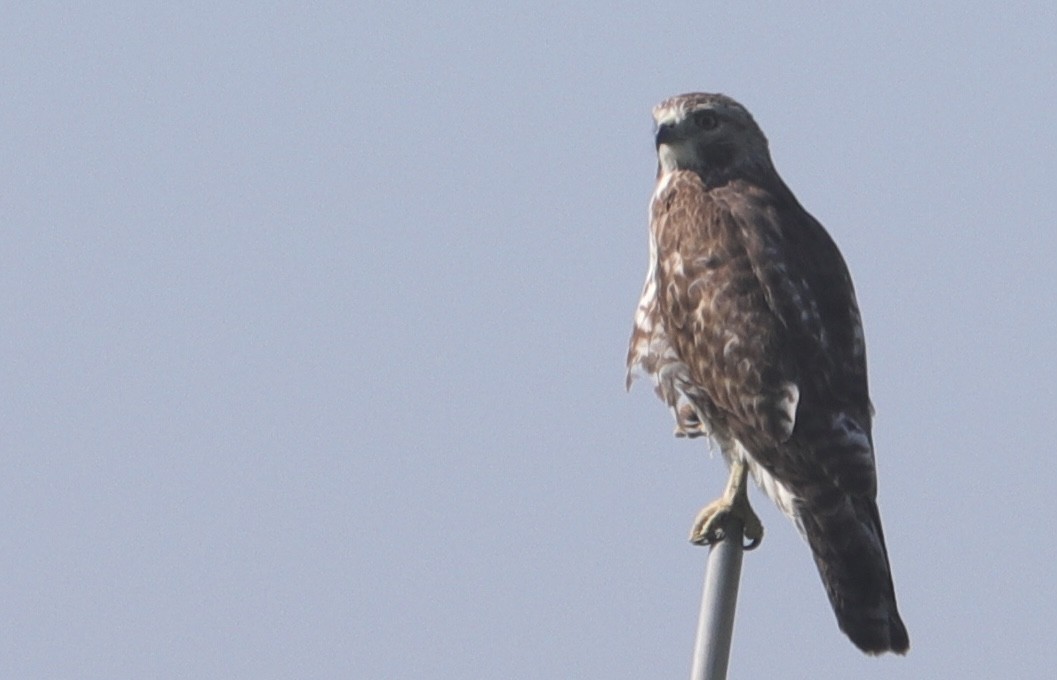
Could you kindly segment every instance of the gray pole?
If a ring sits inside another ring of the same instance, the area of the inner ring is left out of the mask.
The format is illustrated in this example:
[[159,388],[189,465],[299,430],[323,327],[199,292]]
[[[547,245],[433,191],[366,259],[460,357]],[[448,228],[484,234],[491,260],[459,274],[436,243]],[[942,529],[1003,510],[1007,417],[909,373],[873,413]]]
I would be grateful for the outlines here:
[[693,658],[691,680],[722,680],[726,678],[743,554],[743,522],[735,513],[729,513],[723,528],[723,540],[711,547],[708,558]]

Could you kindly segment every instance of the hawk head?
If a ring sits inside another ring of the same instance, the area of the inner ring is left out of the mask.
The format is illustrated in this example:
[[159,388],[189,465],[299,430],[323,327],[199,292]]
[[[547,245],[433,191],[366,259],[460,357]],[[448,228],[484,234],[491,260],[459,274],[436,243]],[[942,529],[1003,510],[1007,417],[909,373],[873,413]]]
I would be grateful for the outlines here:
[[693,170],[704,176],[733,169],[773,169],[765,136],[748,111],[741,104],[722,94],[690,93],[672,97],[658,104],[652,111],[656,126],[656,143],[660,173],[665,174],[680,170]]

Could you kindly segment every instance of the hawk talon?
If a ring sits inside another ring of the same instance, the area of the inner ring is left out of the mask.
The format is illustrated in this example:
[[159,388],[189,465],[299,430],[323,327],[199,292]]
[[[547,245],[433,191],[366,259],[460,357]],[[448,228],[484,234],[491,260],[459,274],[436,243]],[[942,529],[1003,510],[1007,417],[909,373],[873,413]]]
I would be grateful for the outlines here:
[[763,525],[749,503],[746,490],[747,467],[744,462],[738,461],[732,465],[731,474],[726,490],[721,498],[708,505],[700,511],[695,519],[690,536],[690,541],[697,545],[713,545],[722,541],[726,536],[724,529],[727,518],[733,515],[742,521],[742,548],[747,551],[757,548],[763,538]]
[[762,523],[747,502],[741,503],[736,500],[732,503],[728,503],[725,499],[720,499],[709,505],[700,512],[695,522],[690,535],[690,542],[696,545],[711,546],[721,542],[727,537],[724,527],[726,517],[731,513],[736,513],[742,520],[743,549],[748,552],[759,546],[762,541],[763,533]]

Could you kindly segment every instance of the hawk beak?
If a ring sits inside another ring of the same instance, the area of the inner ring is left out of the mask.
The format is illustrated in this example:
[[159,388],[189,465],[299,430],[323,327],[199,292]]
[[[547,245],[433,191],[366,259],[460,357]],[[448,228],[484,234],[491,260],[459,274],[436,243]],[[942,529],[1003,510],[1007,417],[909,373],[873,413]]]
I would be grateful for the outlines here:
[[656,134],[655,143],[658,148],[663,144],[671,144],[676,141],[678,137],[673,124],[663,124],[658,126]]

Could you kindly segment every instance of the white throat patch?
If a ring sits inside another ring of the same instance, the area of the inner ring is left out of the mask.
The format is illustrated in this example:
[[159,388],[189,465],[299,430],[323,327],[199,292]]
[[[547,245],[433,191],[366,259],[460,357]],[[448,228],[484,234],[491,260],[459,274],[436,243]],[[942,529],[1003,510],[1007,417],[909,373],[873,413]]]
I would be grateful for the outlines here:
[[664,174],[668,174],[674,172],[678,166],[678,154],[673,146],[666,144],[661,144],[657,149],[658,159]]

